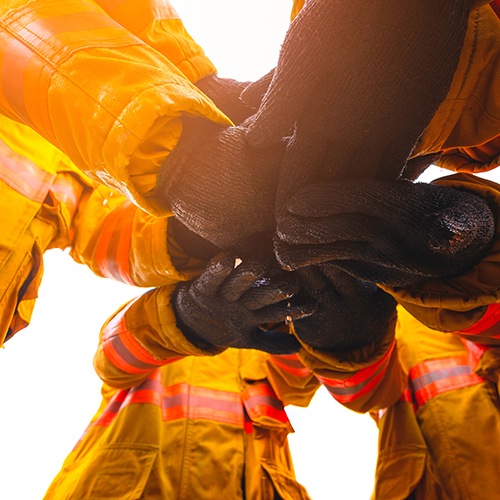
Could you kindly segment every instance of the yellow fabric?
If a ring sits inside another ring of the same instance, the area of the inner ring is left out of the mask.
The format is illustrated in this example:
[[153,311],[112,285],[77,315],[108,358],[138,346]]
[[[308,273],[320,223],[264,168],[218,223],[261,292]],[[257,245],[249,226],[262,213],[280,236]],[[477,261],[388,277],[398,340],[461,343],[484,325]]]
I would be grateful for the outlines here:
[[[82,0],[41,0],[34,2],[16,0],[0,5],[0,59],[3,69],[0,90],[0,112],[27,124],[64,152],[78,168],[90,177],[118,191],[154,215],[169,215],[168,207],[162,206],[156,196],[156,175],[167,154],[174,148],[181,133],[180,116],[185,113],[200,116],[219,123],[231,124],[230,120],[176,68],[172,62],[115,21],[93,2]],[[193,66],[201,65],[192,77],[201,76],[214,70],[209,61],[194,47]],[[185,46],[190,49],[192,44],[186,35]],[[171,26],[167,22],[162,29],[167,31]],[[179,33],[177,22],[172,28]],[[185,58],[191,53],[186,49]]]
[[[103,229],[110,217],[126,203],[130,204],[125,197],[102,185],[97,185],[79,171],[65,155],[29,127],[0,116],[0,203],[4,216],[0,220],[0,232],[2,236],[0,243],[0,346],[9,332],[9,336],[28,325],[37,296],[37,290],[43,274],[43,253],[50,248],[70,248],[74,261],[87,265],[97,276],[103,276],[97,249],[103,237]],[[148,287],[169,285],[191,279],[203,269],[203,262],[179,254],[180,250],[176,244],[167,234],[167,218],[156,218],[131,204],[132,222],[127,255],[119,256],[128,263],[131,281],[136,285]],[[73,196],[71,206],[53,192],[61,181],[70,182]],[[43,190],[35,192],[36,198],[23,191],[25,182],[29,185],[38,182],[40,177],[43,181]],[[177,259],[183,266],[183,270],[177,269],[171,259]],[[120,234],[116,233],[114,239],[119,239]]]
[[[46,500],[70,500],[98,496],[96,492],[107,484],[106,497],[103,492],[98,493],[103,497],[121,499],[124,478],[137,495],[129,498],[159,499],[176,498],[180,500],[224,498],[243,499],[242,488],[244,484],[246,500],[274,500],[274,489],[286,500],[308,500],[307,492],[296,481],[287,442],[283,437],[286,428],[277,421],[275,427],[256,422],[248,435],[242,426],[193,417],[164,420],[160,407],[152,404],[133,403],[122,408],[109,426],[96,425],[89,428],[88,432],[65,461],[62,469],[47,491]],[[161,384],[166,388],[185,383],[200,388],[230,392],[238,397],[249,387],[266,379],[275,387],[283,384],[277,372],[268,370],[265,358],[259,352],[230,350],[213,357],[188,357],[161,368]],[[109,399],[115,393],[105,385],[103,393],[105,398],[93,422],[104,412]],[[314,393],[307,389],[307,404]],[[299,386],[294,392],[304,391]],[[245,375],[240,374],[243,366]]]
[[[416,500],[488,500],[498,495],[496,482],[492,479],[500,475],[500,461],[498,454],[490,452],[500,446],[500,401],[495,387],[489,380],[481,383],[440,394],[423,403],[415,414],[411,402],[400,401],[388,409],[379,420],[379,454],[377,462],[374,500],[406,500],[413,490]],[[424,361],[464,355],[466,352],[461,342],[454,336],[428,329],[406,312],[401,310],[397,337],[402,359],[408,369]]]

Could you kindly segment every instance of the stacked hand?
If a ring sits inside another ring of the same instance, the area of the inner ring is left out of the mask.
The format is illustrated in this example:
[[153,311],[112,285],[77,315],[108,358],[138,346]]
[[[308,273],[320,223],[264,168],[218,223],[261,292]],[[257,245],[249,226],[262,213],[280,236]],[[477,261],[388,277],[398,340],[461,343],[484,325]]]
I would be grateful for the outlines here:
[[404,181],[389,182],[367,180],[363,181],[312,185],[301,189],[286,204],[287,211],[279,225],[276,243],[276,254],[283,267],[290,269],[323,262],[329,262],[355,277],[364,281],[395,286],[403,286],[434,277],[444,277],[463,272],[480,260],[492,240],[495,228],[494,217],[485,200],[471,193],[442,186]]
[[254,257],[234,268],[235,259],[227,253],[223,253],[213,259],[204,272],[196,279],[178,285],[173,301],[179,327],[190,341],[201,346],[230,347],[256,349],[275,354],[293,354],[301,348],[295,337],[288,333],[264,329],[259,326],[269,323],[273,324],[304,317],[313,313],[317,304],[310,298],[297,299],[293,295],[298,291],[299,286],[294,276],[278,269],[273,272],[269,259],[262,257]]
[[318,303],[317,311],[310,316],[293,322],[296,335],[307,344],[315,348],[337,352],[348,351],[361,347],[384,337],[390,327],[391,319],[395,315],[396,302],[392,297],[373,284],[362,282],[334,267],[324,265],[304,267],[300,269],[295,273],[298,277],[301,288],[301,294],[306,294]]

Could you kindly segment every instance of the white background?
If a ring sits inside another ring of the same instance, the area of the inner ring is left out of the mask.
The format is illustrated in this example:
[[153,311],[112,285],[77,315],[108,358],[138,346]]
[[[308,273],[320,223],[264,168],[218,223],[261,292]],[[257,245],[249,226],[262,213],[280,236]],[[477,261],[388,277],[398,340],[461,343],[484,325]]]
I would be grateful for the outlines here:
[[[108,280],[97,278],[85,267],[75,264],[67,254],[53,249],[45,257],[45,274],[31,326],[17,334],[0,353],[0,500],[39,500],[98,407],[100,400],[100,381],[93,372],[92,361],[101,325],[121,304],[138,293],[136,289]],[[308,409],[289,408],[288,412],[296,433],[289,438],[298,478],[306,487],[314,500],[368,500],[371,493],[376,458],[377,430],[370,417],[347,411],[321,389]],[[292,0],[263,0],[248,2],[240,0],[172,0],[190,33],[204,48],[206,53],[218,67],[220,76],[244,80],[256,80],[273,67],[288,24]]]

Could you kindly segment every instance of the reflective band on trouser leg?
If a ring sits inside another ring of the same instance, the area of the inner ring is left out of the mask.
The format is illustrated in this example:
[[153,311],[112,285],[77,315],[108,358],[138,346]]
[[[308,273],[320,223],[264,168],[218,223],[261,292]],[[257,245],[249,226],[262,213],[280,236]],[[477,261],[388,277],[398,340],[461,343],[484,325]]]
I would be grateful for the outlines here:
[[299,359],[297,354],[292,355],[271,355],[270,358],[279,368],[293,375],[300,377],[308,377],[312,374],[309,369],[305,367]]
[[129,255],[134,219],[137,209],[137,207],[129,201],[124,201],[121,205],[115,208],[107,217],[102,230],[96,249],[96,261],[99,268],[104,277],[111,278],[124,283],[134,285],[130,273]]
[[410,377],[416,402],[418,406],[423,404],[430,399],[438,395],[454,390],[482,383],[484,379],[474,374],[471,369],[467,355],[463,355],[458,357],[444,358],[427,361],[416,365],[410,371]]
[[2,141],[0,139],[0,180],[17,192],[29,200],[42,204],[43,203],[56,176],[39,168],[36,164],[15,152]]
[[395,339],[392,343],[386,354],[377,362],[365,368],[358,370],[355,374],[348,378],[343,380],[337,379],[331,379],[316,375],[318,379],[328,390],[335,399],[341,403],[350,403],[365,395],[375,388],[381,381],[385,373],[395,345]]
[[460,331],[452,332],[456,334],[477,335],[500,339],[500,304],[494,304],[488,305],[486,312],[481,319],[469,328]]
[[127,373],[134,374],[139,374],[146,373],[160,366],[166,365],[181,359],[180,357],[158,360],[150,353],[135,339],[127,328],[126,317],[126,311],[141,297],[138,297],[130,302],[111,319],[103,329],[102,338],[102,344],[105,356],[114,366]]

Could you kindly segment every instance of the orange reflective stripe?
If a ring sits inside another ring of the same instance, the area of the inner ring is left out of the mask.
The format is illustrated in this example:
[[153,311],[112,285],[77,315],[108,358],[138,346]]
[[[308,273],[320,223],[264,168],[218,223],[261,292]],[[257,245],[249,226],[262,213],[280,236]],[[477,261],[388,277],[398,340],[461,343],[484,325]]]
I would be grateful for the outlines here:
[[466,329],[452,333],[458,334],[478,335],[495,338],[500,338],[500,304],[495,303],[488,305],[487,310],[480,320],[470,327]]
[[8,147],[4,142],[0,141],[0,180],[5,183],[20,194],[33,201],[39,203],[43,203],[55,178],[54,174],[45,171],[41,169],[35,164],[23,156],[18,154]]
[[491,2],[490,5],[499,19],[500,19],[500,2],[499,0],[495,0]]
[[136,35],[146,28],[148,25],[157,20],[180,19],[176,11],[168,0],[99,0],[99,4],[114,19],[130,31]]
[[60,203],[66,205],[71,216],[73,216],[83,191],[83,186],[77,179],[70,174],[58,175],[50,187],[50,192],[55,200]]
[[133,336],[127,328],[126,317],[126,312],[139,297],[130,302],[110,320],[103,330],[102,339],[102,345],[106,358],[115,366],[126,373],[137,374],[146,373],[160,366],[166,365],[181,359],[180,357],[158,360],[143,347]]
[[421,363],[410,369],[410,377],[417,405],[421,405],[430,399],[444,393],[454,390],[478,384],[485,380],[473,373],[469,364],[467,354],[462,356],[432,360]]
[[292,355],[273,355],[269,358],[279,367],[285,371],[293,375],[300,377],[307,377],[311,375],[310,370],[305,367],[299,359],[297,354]]
[[113,396],[105,409],[97,419],[89,424],[85,430],[80,438],[75,445],[72,451],[75,451],[88,433],[92,428],[97,426],[106,427],[112,423],[116,417],[121,407],[123,402],[127,396],[128,390],[120,390]]
[[491,348],[490,346],[474,343],[470,341],[465,339],[461,339],[462,342],[467,350],[469,357],[469,364],[473,372],[476,368],[478,363],[485,352]]
[[96,262],[100,270],[104,277],[111,278],[127,284],[135,285],[130,275],[129,251],[130,249],[133,225],[137,207],[127,200],[119,206],[114,209],[106,218],[96,249]]
[[319,381],[325,386],[335,399],[341,403],[347,403],[352,402],[361,397],[367,394],[375,388],[381,381],[385,373],[395,345],[394,339],[389,349],[383,357],[374,364],[360,370],[350,377],[344,380],[336,379],[332,379],[316,375]]
[[[38,0],[8,13],[0,23],[0,36],[4,39],[0,45],[1,74],[2,84],[0,102],[6,109],[14,113],[25,123],[54,142],[54,137],[50,124],[47,107],[46,96],[52,73],[57,71],[61,64],[79,49],[104,45],[108,47],[143,43],[90,2],[74,0],[70,3],[63,0]],[[77,86],[79,82],[72,82]]]
[[163,388],[162,417],[164,421],[170,421],[184,418],[208,420],[240,426],[244,425],[243,407],[240,393],[209,389],[195,386],[185,383],[181,383],[171,386]]
[[252,420],[256,420],[261,417],[268,417],[283,423],[288,423],[289,420],[281,400],[279,400],[272,388],[268,383],[262,383],[260,384],[252,385],[245,390],[242,395],[245,408],[249,416]]

